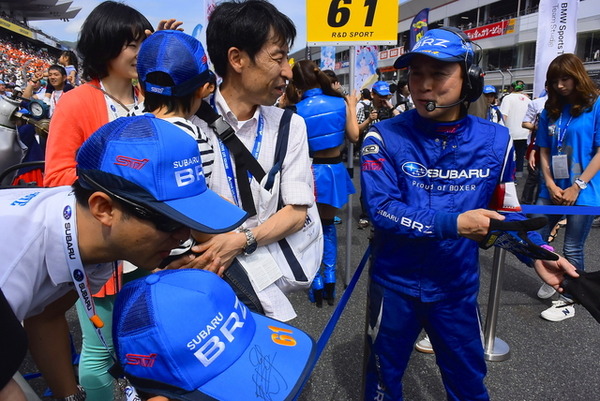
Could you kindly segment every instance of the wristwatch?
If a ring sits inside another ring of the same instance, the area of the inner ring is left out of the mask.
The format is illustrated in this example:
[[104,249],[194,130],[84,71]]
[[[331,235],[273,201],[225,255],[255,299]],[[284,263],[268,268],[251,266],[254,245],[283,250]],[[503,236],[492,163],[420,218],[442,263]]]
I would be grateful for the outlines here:
[[77,393],[70,395],[66,397],[56,399],[56,400],[61,401],[85,401],[86,399],[86,392],[84,388],[80,385],[77,385],[78,390]]
[[249,255],[256,251],[257,247],[257,242],[251,230],[247,228],[240,228],[239,231],[244,233],[246,237],[246,245],[243,249],[245,255]]
[[575,181],[575,184],[582,190],[586,189],[587,187],[587,183],[579,178],[578,177]]

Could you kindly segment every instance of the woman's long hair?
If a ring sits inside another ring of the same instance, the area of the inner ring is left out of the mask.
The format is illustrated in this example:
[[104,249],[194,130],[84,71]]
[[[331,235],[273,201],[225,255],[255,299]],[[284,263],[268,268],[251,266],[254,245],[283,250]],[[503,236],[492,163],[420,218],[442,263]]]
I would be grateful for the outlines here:
[[546,77],[546,81],[548,84],[548,99],[545,106],[550,118],[554,120],[558,119],[564,107],[568,102],[566,98],[558,93],[554,85],[558,79],[568,76],[573,78],[574,84],[574,90],[572,97],[574,100],[571,105],[570,114],[575,117],[579,116],[584,112],[590,110],[598,96],[597,88],[595,84],[588,75],[583,64],[579,58],[573,54],[568,53],[556,57],[549,65]]
[[340,93],[336,91],[332,88],[330,78],[318,68],[314,62],[310,60],[303,60],[296,62],[292,68],[293,78],[286,90],[286,98],[293,104],[298,103],[301,99],[302,94],[307,90],[315,88],[321,88],[324,94],[329,96],[342,97]]

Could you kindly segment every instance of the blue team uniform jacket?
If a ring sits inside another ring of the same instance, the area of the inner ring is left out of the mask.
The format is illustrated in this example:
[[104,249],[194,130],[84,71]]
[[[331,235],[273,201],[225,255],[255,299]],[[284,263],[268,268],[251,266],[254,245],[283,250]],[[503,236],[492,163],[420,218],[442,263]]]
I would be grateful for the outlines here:
[[[491,208],[499,211],[514,212],[520,211],[513,180],[515,166],[512,145],[507,128],[470,115],[451,123],[439,123],[420,117],[416,110],[411,110],[396,117],[376,124],[366,136],[363,143],[361,176],[362,194],[374,227],[372,279],[384,286],[429,303],[475,292],[479,287],[478,245],[475,241],[461,237],[457,234],[457,218],[460,213],[477,208]],[[512,220],[525,218],[519,213],[512,213]]]

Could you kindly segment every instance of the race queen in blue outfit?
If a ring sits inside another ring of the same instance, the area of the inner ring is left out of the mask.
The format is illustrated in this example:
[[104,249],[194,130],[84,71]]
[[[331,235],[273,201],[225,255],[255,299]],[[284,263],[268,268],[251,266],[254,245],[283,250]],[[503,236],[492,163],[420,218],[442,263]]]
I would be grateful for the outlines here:
[[348,195],[355,193],[355,189],[342,161],[341,150],[346,138],[355,143],[358,139],[359,131],[355,113],[356,105],[356,96],[344,97],[332,88],[330,79],[311,60],[301,60],[292,67],[293,78],[286,92],[288,99],[296,105],[296,112],[306,120],[309,149],[312,159],[312,168],[314,176],[316,201],[323,227],[324,241],[324,253],[320,271],[316,276],[309,294],[311,300],[320,308],[325,298],[331,306],[335,298],[336,267],[337,259],[337,237],[334,218],[339,208],[345,205],[348,200]]
[[[507,128],[467,114],[468,105],[481,95],[483,84],[482,71],[476,61],[472,43],[464,33],[453,27],[429,30],[414,47],[395,62],[395,68],[409,67],[409,87],[416,108],[374,125],[365,137],[361,153],[362,192],[374,229],[372,264],[370,270],[368,331],[369,356],[366,375],[365,400],[402,401],[402,377],[419,333],[425,328],[431,341],[449,400],[489,400],[484,381],[486,367],[477,299],[479,287],[478,244],[489,232],[491,220],[523,220],[514,185],[514,152]],[[534,268],[543,279],[557,289],[565,273],[575,275],[573,266],[563,258],[553,262],[520,258]],[[529,232],[528,237],[538,246],[547,246],[536,232]]]
[[[548,93],[548,99],[540,116],[536,140],[536,144],[540,149],[540,165],[543,178],[537,205],[584,206],[600,206],[600,125],[600,102],[596,86],[589,76],[581,60],[575,54],[564,54],[555,58],[549,65],[546,78]],[[563,252],[566,258],[580,270],[585,270],[584,261],[584,246],[592,226],[594,215],[567,215]],[[550,321],[560,321],[574,316],[575,310],[571,300],[560,296],[550,307],[541,313],[541,317]],[[548,238],[550,231],[562,217],[562,215],[548,215],[549,224],[541,231],[543,238]]]

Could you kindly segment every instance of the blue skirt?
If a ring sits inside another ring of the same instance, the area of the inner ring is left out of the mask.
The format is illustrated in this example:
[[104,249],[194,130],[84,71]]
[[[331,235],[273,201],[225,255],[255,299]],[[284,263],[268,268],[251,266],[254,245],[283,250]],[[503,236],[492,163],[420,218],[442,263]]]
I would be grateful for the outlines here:
[[312,167],[315,185],[315,194],[317,203],[327,204],[339,209],[347,203],[349,195],[356,193],[354,186],[344,164],[340,162],[335,164],[317,164],[313,163]]

